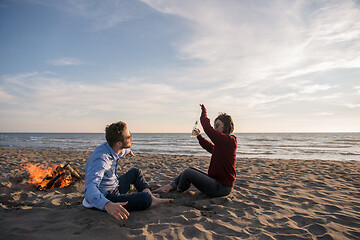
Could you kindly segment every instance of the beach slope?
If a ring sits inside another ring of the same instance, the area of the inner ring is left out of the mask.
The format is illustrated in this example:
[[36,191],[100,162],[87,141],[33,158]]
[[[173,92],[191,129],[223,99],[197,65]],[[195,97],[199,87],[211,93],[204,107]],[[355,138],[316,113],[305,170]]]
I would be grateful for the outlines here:
[[[218,198],[208,198],[193,187],[186,193],[169,192],[161,197],[175,198],[174,203],[155,207],[141,212],[132,212],[129,219],[119,222],[105,212],[87,209],[82,206],[84,179],[80,180],[65,188],[40,191],[27,182],[29,176],[23,168],[24,163],[20,160],[26,158],[31,162],[44,164],[49,163],[57,164],[67,162],[76,167],[84,174],[84,167],[90,152],[25,149],[7,149],[1,148],[0,156],[0,239],[165,239],[360,239],[360,162],[352,161],[287,160],[265,159],[238,159],[237,168],[237,178],[234,189],[229,196]],[[143,171],[152,188],[168,183],[184,169],[190,165],[206,172],[210,157],[151,154],[139,154],[135,157],[129,157],[119,160],[119,174],[137,166]]]

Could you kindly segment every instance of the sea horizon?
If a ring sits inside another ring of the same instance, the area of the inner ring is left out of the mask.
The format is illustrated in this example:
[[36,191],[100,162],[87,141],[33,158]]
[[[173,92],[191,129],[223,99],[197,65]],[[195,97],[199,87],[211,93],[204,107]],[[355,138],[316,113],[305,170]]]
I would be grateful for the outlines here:
[[[283,159],[324,160],[337,160],[344,161],[351,160],[360,161],[360,132],[327,132],[315,133],[311,132],[291,133],[284,133],[233,133],[237,138],[238,143],[237,154],[237,158],[260,158]],[[7,148],[53,149],[60,150],[85,151],[92,151],[99,145],[106,141],[104,133],[33,133],[27,132],[23,133],[19,132],[3,133],[0,133],[0,147]],[[202,148],[195,137],[191,137],[191,133],[139,133],[133,132],[132,151],[140,153],[146,153],[184,155],[211,156]],[[204,133],[203,137],[208,137]]]
[[[318,134],[333,134],[331,133],[338,134],[343,134],[341,133],[348,134],[352,134],[352,133],[356,134],[360,134],[360,131],[327,131],[329,132],[321,131],[298,132],[296,131],[282,132],[278,132],[274,131],[276,132],[237,132],[231,133],[235,135],[238,134],[313,134],[311,133]],[[10,132],[2,131],[4,132],[0,132],[0,134],[105,134],[105,132],[19,132]],[[191,135],[191,132],[137,132],[129,131],[133,134],[187,134]],[[202,132],[200,133],[204,134],[206,133]]]

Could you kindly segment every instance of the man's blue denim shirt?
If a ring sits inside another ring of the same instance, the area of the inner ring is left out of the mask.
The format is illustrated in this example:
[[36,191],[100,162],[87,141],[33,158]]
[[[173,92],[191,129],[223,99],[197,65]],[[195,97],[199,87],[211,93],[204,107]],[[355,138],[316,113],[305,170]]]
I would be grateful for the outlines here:
[[96,148],[93,153],[89,157],[85,166],[85,181],[84,196],[85,198],[83,202],[84,206],[89,207],[94,207],[103,210],[105,205],[109,200],[105,198],[108,192],[112,191],[117,187],[119,183],[117,175],[117,167],[119,158],[129,153],[131,149],[124,149],[118,156],[115,152],[108,144],[107,141]]

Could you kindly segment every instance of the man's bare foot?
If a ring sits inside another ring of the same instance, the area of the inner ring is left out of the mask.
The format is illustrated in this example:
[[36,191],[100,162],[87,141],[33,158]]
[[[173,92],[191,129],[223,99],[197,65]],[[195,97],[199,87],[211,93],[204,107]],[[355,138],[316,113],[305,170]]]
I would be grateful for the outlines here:
[[158,189],[154,190],[154,192],[167,193],[171,191],[172,189],[173,191],[173,187],[169,184],[165,185],[161,187]]
[[163,199],[152,196],[152,202],[151,206],[156,206],[162,204],[168,204],[174,202],[174,199]]

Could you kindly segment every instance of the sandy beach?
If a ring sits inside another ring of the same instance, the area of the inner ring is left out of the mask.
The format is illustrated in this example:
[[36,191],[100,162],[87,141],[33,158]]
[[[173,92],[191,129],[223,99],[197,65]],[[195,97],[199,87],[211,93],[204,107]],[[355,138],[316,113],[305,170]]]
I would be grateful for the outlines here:
[[[29,174],[23,168],[22,157],[33,163],[49,163],[58,164],[67,162],[76,167],[84,174],[84,167],[87,159],[91,152],[50,150],[8,149],[0,148],[0,239],[7,239],[265,239],[360,239],[360,162],[352,161],[291,160],[261,159],[237,159],[237,179],[232,192],[229,196],[218,198],[208,198],[193,187],[185,193],[170,192],[161,196],[175,199],[174,203],[155,207],[139,212],[132,212],[129,219],[119,222],[105,212],[87,209],[82,206],[84,179],[80,180],[65,188],[40,191],[27,182]],[[169,182],[185,168],[191,166],[206,171],[210,158],[208,157],[152,154],[138,153],[136,157],[126,157],[119,162],[119,174],[137,166],[144,172],[147,180],[153,189]]]

